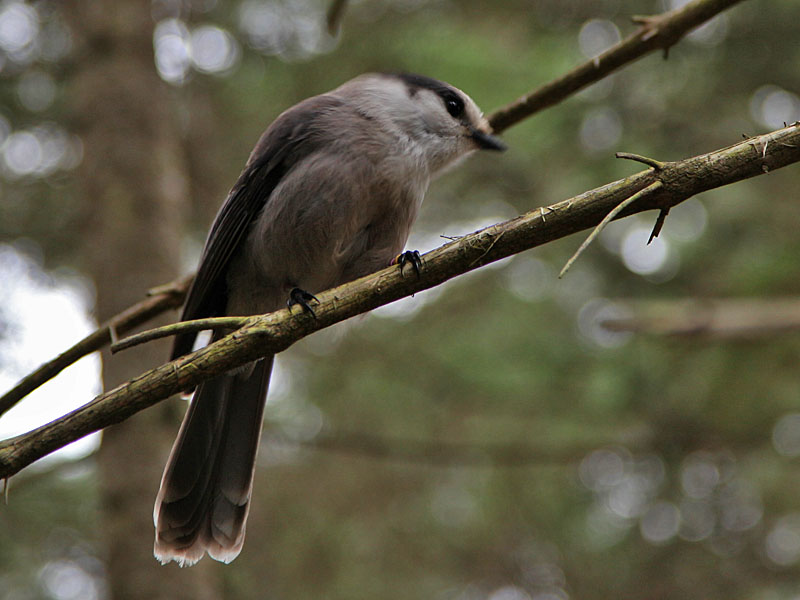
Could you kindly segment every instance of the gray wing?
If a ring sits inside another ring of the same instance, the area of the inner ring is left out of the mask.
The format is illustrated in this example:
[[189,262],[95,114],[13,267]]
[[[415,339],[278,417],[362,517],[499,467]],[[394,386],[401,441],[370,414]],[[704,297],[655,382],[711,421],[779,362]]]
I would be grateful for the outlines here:
[[[252,152],[247,164],[217,215],[208,236],[197,273],[188,294],[181,317],[181,321],[224,315],[228,293],[226,281],[226,272],[231,259],[245,238],[254,220],[268,202],[272,192],[288,171],[303,158],[316,150],[322,142],[323,131],[319,124],[319,117],[342,106],[344,102],[336,96],[320,95],[304,101],[280,115],[264,133]],[[175,336],[171,360],[191,352],[197,333],[186,333]]]

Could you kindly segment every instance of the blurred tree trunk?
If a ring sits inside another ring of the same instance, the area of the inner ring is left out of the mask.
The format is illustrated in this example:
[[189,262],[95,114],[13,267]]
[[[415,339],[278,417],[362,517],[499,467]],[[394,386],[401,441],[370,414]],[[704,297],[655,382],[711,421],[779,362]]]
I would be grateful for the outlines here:
[[[86,150],[78,190],[87,203],[86,227],[82,232],[84,266],[97,284],[97,318],[101,321],[142,298],[148,287],[171,280],[177,273],[180,240],[187,208],[187,185],[176,120],[170,110],[169,90],[155,72],[152,45],[153,23],[148,2],[103,0],[65,5],[76,40],[75,68],[68,92],[73,129],[81,135]],[[207,560],[192,569],[178,569],[176,565],[160,566],[152,555],[153,533],[152,508],[162,468],[177,430],[176,403],[164,403],[104,432],[99,458],[104,530],[107,543],[107,566],[111,595],[115,600],[214,598],[218,573]],[[129,350],[116,357],[103,356],[104,388],[109,389],[166,359],[169,341]]]

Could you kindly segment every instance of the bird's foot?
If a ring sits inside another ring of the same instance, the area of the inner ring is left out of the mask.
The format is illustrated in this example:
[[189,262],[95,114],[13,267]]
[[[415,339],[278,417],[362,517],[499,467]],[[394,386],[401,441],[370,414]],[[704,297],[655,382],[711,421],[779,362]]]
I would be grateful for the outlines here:
[[415,250],[413,251],[405,251],[396,257],[392,262],[392,264],[397,264],[400,269],[401,276],[404,276],[404,267],[409,264],[411,265],[418,278],[420,277],[421,268],[422,264],[422,260],[419,252]]
[[312,294],[299,288],[293,288],[290,293],[287,303],[287,306],[291,312],[292,305],[300,305],[304,311],[310,313],[313,318],[316,319],[316,315],[310,304],[312,301],[318,304],[321,302]]

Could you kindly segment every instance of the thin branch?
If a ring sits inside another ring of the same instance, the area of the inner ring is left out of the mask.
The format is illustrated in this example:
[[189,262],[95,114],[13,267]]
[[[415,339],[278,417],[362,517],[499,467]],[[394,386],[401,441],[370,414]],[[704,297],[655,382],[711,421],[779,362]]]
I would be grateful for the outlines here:
[[800,330],[800,298],[764,299],[744,299],[693,298],[688,299],[641,302],[620,302],[632,313],[628,316],[605,320],[601,324],[608,329],[615,331],[625,331],[660,336],[685,337],[713,341],[742,340],[746,341],[771,339],[779,335],[792,334]]
[[559,273],[558,278],[562,278],[577,259],[610,222],[615,219],[617,215],[630,205],[658,191],[662,186],[661,181],[655,181],[645,188],[633,194],[611,210],[596,227],[576,251],[570,258]]
[[253,317],[214,317],[212,318],[200,319],[180,322],[145,331],[116,342],[113,342],[110,349],[112,354],[141,344],[159,339],[176,335],[180,333],[195,332],[216,329],[237,329],[247,324]]
[[490,114],[488,120],[495,131],[500,132],[541,110],[560,102],[576,92],[602,79],[621,67],[633,62],[657,49],[667,50],[689,32],[742,0],[694,0],[681,8],[653,17],[638,17],[636,21],[642,26],[634,33],[591,60],[587,61],[561,77],[536,89],[508,105]]
[[193,276],[183,278],[162,286],[153,291],[149,297],[113,317],[95,331],[61,354],[42,365],[24,378],[15,386],[0,397],[0,416],[6,412],[24,397],[69,366],[85,356],[102,348],[113,341],[118,334],[128,332],[169,309],[179,308],[182,304]]
[[320,294],[315,319],[305,314],[293,314],[287,309],[258,317],[239,330],[197,351],[145,373],[99,396],[89,403],[46,425],[0,443],[0,478],[7,477],[49,453],[88,434],[120,421],[182,390],[189,389],[204,380],[262,357],[279,352],[310,333],[437,285],[480,266],[595,226],[623,201],[658,180],[662,187],[624,209],[623,214],[671,207],[701,192],[763,174],[800,161],[800,127],[800,123],[744,141],[730,147],[680,161],[666,163],[657,176],[649,169],[548,207],[548,217],[545,222],[537,209],[511,220],[485,228],[431,251],[424,256],[425,267],[418,277],[403,277],[396,265]]
[[632,153],[624,152],[616,152],[615,154],[616,158],[630,160],[644,164],[658,171],[664,168],[664,163],[655,159]]

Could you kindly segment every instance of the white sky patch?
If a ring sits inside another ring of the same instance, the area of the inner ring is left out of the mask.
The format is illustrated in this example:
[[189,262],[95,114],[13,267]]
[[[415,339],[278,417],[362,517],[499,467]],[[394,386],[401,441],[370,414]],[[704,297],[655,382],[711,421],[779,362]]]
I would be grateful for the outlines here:
[[[44,272],[34,259],[22,254],[10,245],[0,244],[0,322],[4,326],[0,331],[0,394],[10,389],[22,378],[41,364],[61,353],[97,327],[89,315],[91,297],[75,279],[55,278]],[[0,439],[20,434],[42,425],[89,401],[101,391],[99,356],[95,354],[84,358],[26,397],[0,418]],[[55,457],[62,460],[79,458],[93,452],[99,444],[99,434],[92,434],[50,455],[46,461]]]
[[39,19],[38,14],[34,8],[22,2],[5,2],[0,9],[0,48],[9,53],[17,53],[34,44],[39,32]]
[[234,37],[226,31],[213,25],[205,25],[195,29],[191,34],[191,60],[196,69],[205,73],[223,73],[232,69],[238,61],[240,54],[240,49]]
[[181,85],[186,81],[192,68],[200,72],[210,74],[221,74],[230,71],[239,61],[241,50],[234,36],[225,30],[213,25],[202,25],[192,30],[182,20],[170,18],[160,21],[155,28],[153,39],[156,67],[163,80],[176,85]]
[[794,93],[775,85],[770,84],[759,87],[753,94],[750,101],[750,111],[752,118],[763,126],[773,130],[783,127],[787,123],[791,123],[800,119],[800,96]]

